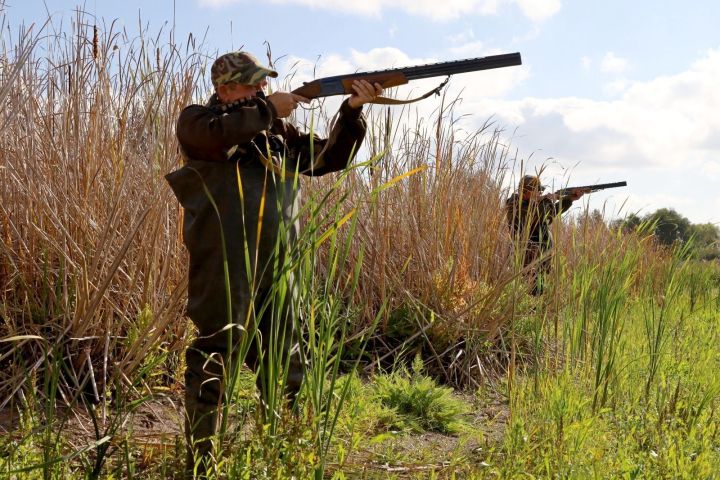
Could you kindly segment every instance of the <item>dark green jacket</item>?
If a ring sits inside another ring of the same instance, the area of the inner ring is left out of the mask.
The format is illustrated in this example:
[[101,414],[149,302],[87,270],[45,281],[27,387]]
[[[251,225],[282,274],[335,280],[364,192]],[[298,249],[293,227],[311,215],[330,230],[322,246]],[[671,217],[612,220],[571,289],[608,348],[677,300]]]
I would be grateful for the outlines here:
[[[242,322],[251,298],[250,287],[267,288],[273,283],[273,262],[284,254],[294,243],[298,233],[298,201],[299,185],[293,173],[298,169],[302,174],[316,176],[343,169],[349,164],[364,138],[366,123],[361,109],[352,109],[345,101],[328,138],[323,139],[300,132],[288,122],[277,118],[271,105],[261,97],[227,106],[220,105],[214,97],[206,106],[192,105],[182,110],[177,123],[177,136],[185,165],[166,177],[184,210],[183,240],[189,252],[188,314],[196,324],[209,324],[227,318],[224,265],[222,247],[223,232],[227,253],[233,317]],[[284,161],[287,174],[284,179],[277,173],[267,168],[259,154],[267,156],[269,148],[273,164],[280,165]],[[311,141],[315,157],[311,158]]]
[[552,246],[552,238],[549,226],[558,215],[568,210],[573,202],[567,196],[558,202],[545,198],[536,201],[522,200],[517,193],[506,200],[505,210],[508,225],[516,241],[526,241],[531,246],[547,250]]

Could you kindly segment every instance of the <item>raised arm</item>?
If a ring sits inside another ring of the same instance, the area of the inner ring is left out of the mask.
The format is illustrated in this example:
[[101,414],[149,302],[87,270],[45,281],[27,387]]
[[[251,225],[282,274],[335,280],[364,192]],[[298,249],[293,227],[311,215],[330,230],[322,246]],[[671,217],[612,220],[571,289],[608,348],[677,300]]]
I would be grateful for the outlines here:
[[259,97],[226,107],[227,114],[204,106],[194,105],[185,108],[179,116],[176,129],[178,140],[186,156],[207,161],[227,161],[227,150],[232,146],[250,141],[260,132],[268,129],[276,117],[275,108],[269,103]]
[[[373,85],[364,81],[360,81],[353,84],[354,94],[342,103],[337,119],[327,139],[321,139],[315,136],[298,132],[294,127],[288,124],[284,124],[288,145],[295,153],[301,172],[306,175],[319,176],[329,173],[339,171],[347,167],[355,156],[363,141],[367,128],[366,121],[362,113],[363,104],[370,102],[382,93],[382,87],[378,84]],[[311,149],[315,158],[311,158]]]

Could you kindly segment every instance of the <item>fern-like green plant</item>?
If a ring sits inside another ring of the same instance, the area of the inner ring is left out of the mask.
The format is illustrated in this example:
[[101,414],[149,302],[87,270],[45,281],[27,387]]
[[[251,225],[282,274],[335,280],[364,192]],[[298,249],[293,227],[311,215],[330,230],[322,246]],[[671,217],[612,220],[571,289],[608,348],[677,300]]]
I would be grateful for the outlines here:
[[385,406],[394,410],[397,414],[398,423],[390,427],[415,432],[429,431],[454,434],[459,432],[463,427],[462,415],[469,411],[466,403],[460,399],[453,396],[453,388],[439,386],[434,379],[423,374],[422,361],[417,356],[412,366],[412,373],[404,369],[385,375],[379,375],[375,380],[373,388],[375,397]]

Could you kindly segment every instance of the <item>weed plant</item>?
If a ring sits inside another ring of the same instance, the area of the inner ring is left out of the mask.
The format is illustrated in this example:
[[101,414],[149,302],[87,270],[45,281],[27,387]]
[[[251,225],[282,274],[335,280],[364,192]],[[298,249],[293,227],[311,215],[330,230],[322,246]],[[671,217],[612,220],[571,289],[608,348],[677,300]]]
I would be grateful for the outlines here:
[[375,378],[373,388],[374,394],[383,406],[391,409],[396,415],[396,421],[388,427],[418,433],[426,431],[452,434],[457,433],[462,429],[463,425],[462,415],[468,411],[467,406],[459,399],[453,396],[451,388],[439,386],[434,379],[423,375],[423,363],[417,356],[411,373],[401,369],[388,375],[380,375]]

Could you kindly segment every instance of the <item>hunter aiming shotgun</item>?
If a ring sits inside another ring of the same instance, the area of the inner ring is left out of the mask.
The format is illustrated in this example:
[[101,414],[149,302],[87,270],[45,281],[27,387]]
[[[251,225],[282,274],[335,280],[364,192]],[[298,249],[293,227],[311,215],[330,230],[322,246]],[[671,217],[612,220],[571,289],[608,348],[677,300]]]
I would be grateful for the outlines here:
[[441,85],[420,97],[409,100],[399,100],[383,97],[379,97],[371,103],[391,105],[406,104],[421,100],[433,94],[439,94],[451,75],[476,71],[521,65],[521,53],[510,53],[469,59],[450,61],[424,65],[349,74],[321,78],[309,82],[305,82],[303,86],[292,91],[292,93],[311,99],[336,95],[353,94],[352,82],[356,80],[365,80],[372,84],[379,83],[384,89],[406,84],[410,81],[441,76],[449,76]]
[[606,189],[613,188],[623,187],[627,186],[627,181],[620,181],[622,182],[607,183],[573,187],[569,187],[561,189],[555,192],[556,195],[565,196],[571,195],[574,192],[579,190],[588,193],[594,192]]

